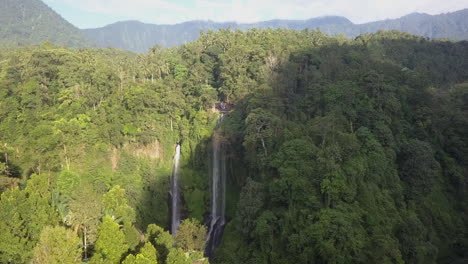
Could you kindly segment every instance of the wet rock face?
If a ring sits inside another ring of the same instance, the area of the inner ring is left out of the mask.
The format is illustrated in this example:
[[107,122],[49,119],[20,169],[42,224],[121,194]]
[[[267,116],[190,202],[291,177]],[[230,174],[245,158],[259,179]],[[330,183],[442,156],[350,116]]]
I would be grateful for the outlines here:
[[120,148],[112,148],[109,154],[109,158],[111,163],[112,169],[114,172],[118,169],[120,161],[121,153],[124,152],[128,153],[136,157],[141,158],[147,158],[153,160],[163,159],[163,154],[161,144],[157,141],[145,145],[143,144],[138,144],[130,143],[124,144],[124,146]]
[[157,159],[161,158],[161,150],[162,150],[159,142],[157,141],[156,141],[150,144],[135,146],[129,146],[129,151],[134,155],[140,157],[144,157],[152,159]]
[[233,111],[234,105],[228,103],[222,102],[220,102],[215,105],[216,110],[220,112],[225,113],[230,112],[232,109]]
[[211,217],[210,222],[209,230],[208,234],[208,238],[205,249],[205,256],[212,260],[213,257],[216,249],[221,243],[224,230],[224,229],[226,225],[226,220],[224,216],[220,216],[218,217]]

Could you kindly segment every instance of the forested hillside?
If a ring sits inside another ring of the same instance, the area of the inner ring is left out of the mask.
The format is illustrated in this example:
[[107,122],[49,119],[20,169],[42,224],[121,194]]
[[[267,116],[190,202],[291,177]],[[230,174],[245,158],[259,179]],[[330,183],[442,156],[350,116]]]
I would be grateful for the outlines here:
[[50,41],[54,43],[71,47],[91,47],[93,42],[77,28],[65,20],[40,0],[0,0],[0,45],[17,46],[21,46],[34,44],[38,44],[45,41]]
[[82,31],[100,47],[109,47],[120,48],[136,52],[147,52],[149,48],[155,45],[166,47],[172,47],[196,40],[201,31],[225,29],[239,30],[258,29],[288,29],[301,30],[305,29],[314,30],[319,29],[323,32],[330,35],[337,35],[341,34],[353,38],[366,33],[375,33],[380,30],[397,30],[434,39],[468,40],[468,9],[445,14],[433,15],[415,13],[396,19],[391,19],[361,24],[355,24],[343,17],[333,16],[328,16],[303,20],[275,20],[246,24],[231,22],[220,23],[211,21],[190,21],[173,25],[163,25],[147,24],[136,21],[125,21],[112,24],[101,28],[91,29],[86,29]]
[[[217,125],[217,137],[226,153],[227,190],[226,215],[228,221],[221,244],[210,263],[452,263],[468,257],[468,42],[433,41],[394,31],[362,35],[354,39],[329,36],[317,31],[255,30],[245,31],[223,30],[201,34],[199,40],[169,49],[154,47],[144,55],[110,49],[72,50],[50,44],[0,51],[0,263],[53,263],[59,259],[69,263],[186,263],[208,263],[203,254],[207,230],[204,225],[210,212],[210,180],[211,138]],[[181,182],[183,222],[174,238],[166,231],[170,229],[169,196],[172,160],[177,142],[181,144]],[[221,101],[233,107],[216,126],[219,114],[213,106]]]

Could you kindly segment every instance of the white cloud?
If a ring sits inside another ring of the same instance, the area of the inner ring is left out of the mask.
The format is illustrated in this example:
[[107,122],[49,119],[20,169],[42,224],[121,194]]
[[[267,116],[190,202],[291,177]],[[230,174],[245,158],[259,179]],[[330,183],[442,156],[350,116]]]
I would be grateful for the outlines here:
[[118,16],[132,19],[136,19],[151,23],[177,23],[189,20],[204,20],[250,22],[280,18],[281,19],[306,19],[319,16],[332,15],[344,16],[356,23],[360,23],[390,18],[396,18],[414,12],[423,12],[431,14],[436,14],[468,8],[468,0],[447,0],[442,3],[438,0],[316,0],[44,0],[50,3],[59,3],[88,12],[106,15]]

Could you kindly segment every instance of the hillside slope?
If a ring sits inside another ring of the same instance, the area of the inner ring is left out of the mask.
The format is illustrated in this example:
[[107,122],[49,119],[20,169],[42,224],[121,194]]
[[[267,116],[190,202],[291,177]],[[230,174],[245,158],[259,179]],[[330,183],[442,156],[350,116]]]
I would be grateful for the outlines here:
[[49,41],[54,43],[71,47],[87,47],[92,45],[92,41],[85,36],[82,32],[64,19],[40,0],[0,0],[0,44],[9,45],[27,45],[40,43],[45,41]]
[[[0,51],[0,263],[59,263],[53,260],[39,261],[44,256],[65,259],[47,252],[63,252],[63,245],[72,244],[74,260],[62,263],[81,263],[84,255],[91,260],[87,263],[132,263],[148,251],[156,263],[202,263],[203,248],[209,249],[210,263],[236,264],[241,263],[333,263],[337,264],[394,263],[454,264],[468,259],[468,70],[468,43],[431,40],[395,31],[366,34],[354,39],[329,36],[317,31],[253,29],[246,31],[220,31],[203,34],[197,41],[171,49],[155,49],[143,55],[114,49],[68,49],[52,45],[20,48],[15,51]],[[173,214],[171,169],[179,168],[180,214],[182,222],[175,239],[168,232]],[[218,102],[231,103],[222,119],[213,109]],[[69,232],[70,242],[62,238],[65,231]],[[205,234],[212,238],[205,247]],[[172,156],[181,157],[173,166]]]

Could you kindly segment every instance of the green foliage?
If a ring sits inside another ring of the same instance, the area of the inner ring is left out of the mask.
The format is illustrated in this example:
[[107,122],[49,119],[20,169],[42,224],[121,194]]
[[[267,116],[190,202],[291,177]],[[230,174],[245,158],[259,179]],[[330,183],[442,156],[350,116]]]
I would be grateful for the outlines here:
[[60,226],[54,227],[45,227],[42,232],[38,243],[34,251],[32,263],[39,264],[71,263],[81,263],[81,259],[82,247],[80,239],[72,231]]
[[412,197],[424,195],[430,192],[438,173],[439,167],[440,167],[434,157],[434,152],[428,143],[416,140],[412,140],[403,146],[402,145],[400,157],[400,168],[402,180],[408,184],[409,193]]
[[164,263],[168,255],[174,244],[174,240],[171,234],[160,227],[153,224],[148,225],[146,233],[147,237],[147,244],[148,242],[152,243],[157,250],[159,263]]
[[59,191],[60,189],[60,194],[67,197],[68,199],[72,195],[75,189],[79,186],[80,181],[79,174],[78,176],[75,172],[68,170],[64,170],[57,176],[56,187]]
[[[265,111],[261,108],[252,110],[245,120],[246,126],[244,145],[247,151],[248,159],[252,161],[252,164],[258,164],[257,166],[264,165],[268,159],[269,153],[272,147],[272,138],[279,136],[279,119],[273,114]],[[261,149],[261,151],[257,150]]]
[[[269,56],[259,51],[258,56],[265,56],[265,64],[259,67],[268,74],[259,76],[244,70],[251,67],[253,73],[256,66],[253,60],[243,60],[244,53],[256,46],[243,39],[242,33],[235,32],[231,36],[238,47],[227,50],[235,51],[237,62],[229,51],[223,59],[231,58],[229,67],[222,74],[219,92],[236,100],[236,109],[223,120],[227,144],[231,147],[229,155],[232,163],[243,160],[250,167],[248,171],[235,167],[231,169],[231,177],[240,177],[237,183],[244,187],[237,205],[236,219],[230,224],[216,259],[219,263],[251,262],[256,263],[431,263],[435,261],[448,262],[463,255],[443,244],[463,243],[461,239],[446,238],[447,226],[455,226],[459,233],[465,228],[455,223],[449,215],[464,220],[467,215],[458,209],[466,207],[466,197],[448,189],[457,188],[455,177],[452,183],[443,173],[450,171],[454,175],[460,175],[452,169],[458,166],[442,164],[441,154],[459,157],[466,155],[465,144],[458,140],[466,131],[466,120],[457,119],[460,125],[456,132],[440,119],[447,114],[453,116],[466,112],[460,102],[451,106],[445,105],[452,97],[445,87],[457,87],[456,83],[465,82],[468,76],[458,69],[455,74],[439,75],[436,71],[465,68],[466,63],[456,56],[466,57],[466,43],[430,42],[394,32],[381,32],[351,40],[329,38],[314,32],[302,32],[301,36],[284,36],[285,47],[282,55],[274,52],[266,37],[260,41]],[[405,228],[403,224],[418,221],[428,228],[417,231],[420,236],[410,235],[416,240],[409,242],[400,228]],[[436,213],[434,208],[453,208],[450,212]],[[416,55],[406,51],[419,48],[425,51]],[[442,67],[437,70],[427,69],[432,62]],[[441,55],[456,54],[448,63]],[[248,88],[253,79],[256,83],[257,90]],[[447,49],[451,45],[457,46],[455,53]],[[232,234],[232,230],[242,231],[241,236]],[[256,34],[252,31],[244,34],[254,38]],[[308,47],[296,47],[296,40]],[[457,144],[447,143],[448,138],[454,139]],[[274,43],[283,43],[277,35]],[[241,142],[246,149],[235,148]],[[450,206],[443,195],[453,202]],[[246,81],[243,72],[252,79]],[[407,209],[415,219],[411,221]],[[302,36],[312,44],[303,42]]]
[[128,255],[122,263],[125,264],[153,264],[158,262],[153,262],[147,258],[140,254],[139,253],[136,257],[133,255]]
[[11,263],[9,262],[22,263],[29,262],[33,254],[33,250],[39,240],[42,229],[47,226],[56,224],[58,221],[55,211],[51,204],[51,195],[48,182],[48,175],[45,174],[41,175],[32,175],[31,179],[29,180],[25,189],[21,190],[16,187],[1,194],[0,203],[0,262]]
[[174,68],[174,76],[176,80],[183,80],[187,77],[188,71],[187,67],[183,66],[185,65],[176,64]]
[[72,196],[71,200],[68,204],[68,213],[65,219],[66,223],[75,229],[81,229],[82,237],[83,235],[85,255],[87,254],[87,250],[88,244],[93,246],[97,239],[98,233],[98,228],[102,215],[103,208],[102,201],[102,196],[93,190],[92,186],[88,184],[80,185]]
[[128,246],[125,241],[125,236],[123,232],[119,229],[119,224],[115,222],[110,216],[104,216],[102,224],[99,227],[98,235],[95,248],[96,251],[94,255],[91,260],[92,263],[119,263],[122,258],[123,254],[128,251]]
[[246,183],[241,192],[236,215],[237,219],[235,220],[239,221],[238,227],[242,228],[241,231],[244,235],[250,235],[254,229],[258,215],[265,203],[265,193],[263,185],[248,178]]
[[195,219],[187,219],[182,221],[176,234],[175,241],[178,247],[182,248],[185,251],[200,251],[204,250],[206,239],[206,235],[207,231],[206,227],[202,225]]
[[8,177],[2,176],[0,176],[0,193],[1,193],[15,186],[18,186],[19,182],[19,179],[15,178]]
[[190,259],[182,249],[178,248],[174,248],[172,249],[171,249],[167,257],[167,259],[166,263],[169,264],[189,264],[193,262]]
[[[228,222],[224,238],[213,259],[217,263],[448,263],[467,258],[467,194],[466,185],[468,146],[467,115],[468,47],[466,42],[432,41],[396,32],[381,32],[352,39],[327,36],[319,31],[268,30],[206,32],[195,42],[171,49],[154,48],[147,54],[138,55],[112,49],[98,50],[70,50],[50,45],[0,52],[0,179],[3,192],[0,201],[0,263],[29,263],[44,227],[62,223],[76,232],[83,244],[84,258],[97,262],[147,262],[170,263],[204,262],[202,255],[207,229],[191,218],[201,220],[208,213],[210,192],[209,176],[210,142],[219,114],[213,107],[218,100],[232,103],[217,129],[226,158],[227,188],[226,214]],[[170,218],[167,201],[175,143],[182,145],[181,182],[184,221],[175,239],[165,230]]]
[[136,255],[128,255],[122,263],[125,264],[157,264],[157,254],[156,250],[151,243],[145,243],[145,245],[141,248],[140,253],[135,256]]
[[127,201],[125,197],[125,189],[121,188],[120,186],[116,185],[107,193],[103,195],[103,203],[105,215],[109,216],[113,219],[118,222],[124,223],[128,223],[132,224],[135,220],[135,214],[133,209],[129,206]]
[[366,242],[365,240],[366,232],[360,223],[359,213],[354,211],[356,208],[338,208],[334,210],[323,209],[318,216],[317,222],[310,226],[311,237],[314,242],[319,258],[331,263],[362,263],[363,250]]

